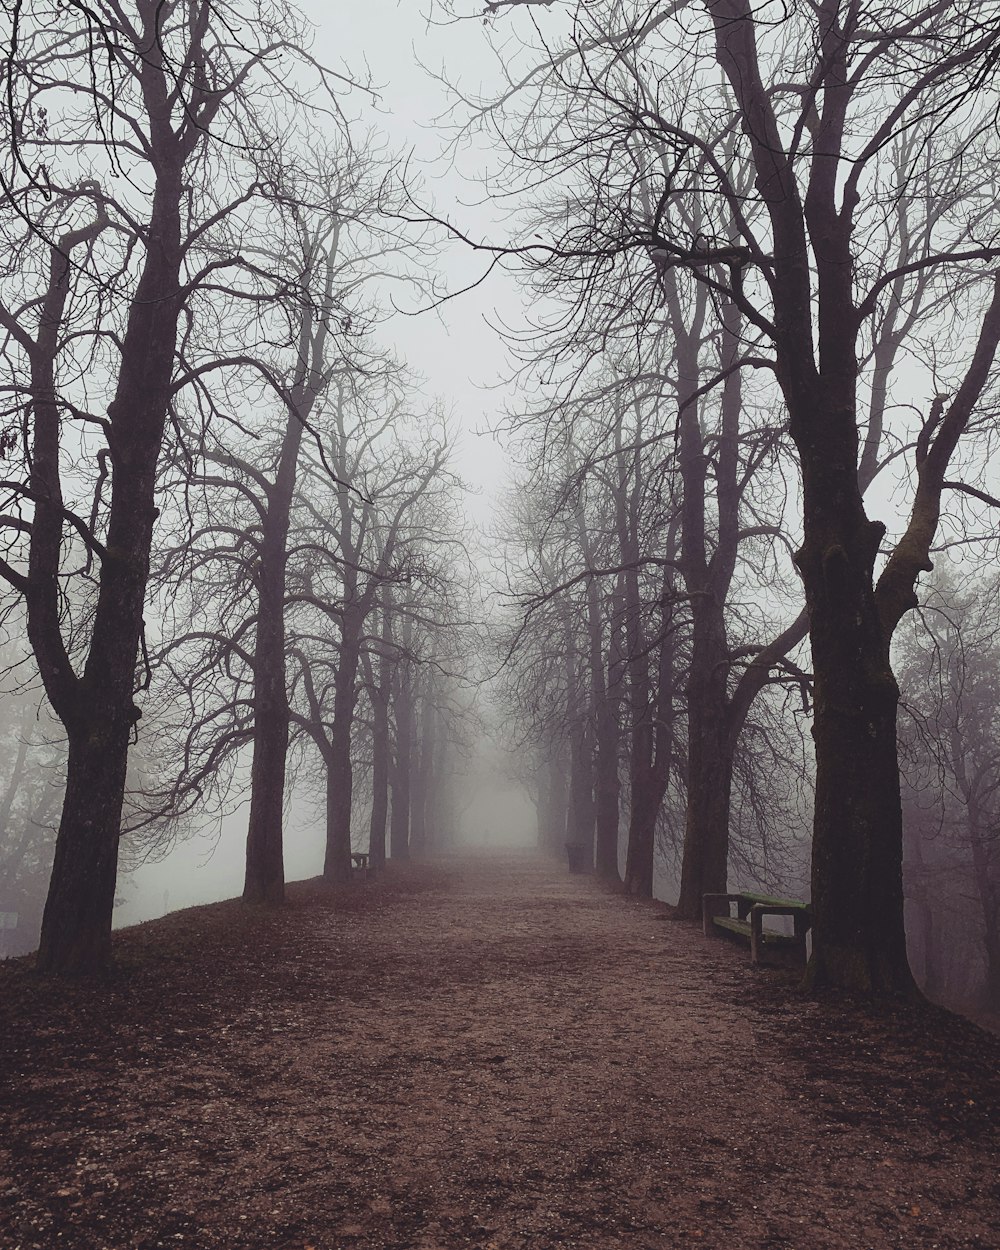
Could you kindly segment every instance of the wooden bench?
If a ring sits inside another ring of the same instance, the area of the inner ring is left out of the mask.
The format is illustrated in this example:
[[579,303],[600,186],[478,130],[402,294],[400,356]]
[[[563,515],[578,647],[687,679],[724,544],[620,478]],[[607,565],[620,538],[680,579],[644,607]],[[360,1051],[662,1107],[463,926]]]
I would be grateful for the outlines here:
[[367,880],[374,872],[374,867],[371,863],[369,853],[359,853],[351,854],[352,866],[352,877],[362,880]]
[[[703,899],[703,930],[707,936],[731,935],[749,941],[752,964],[775,963],[804,967],[806,962],[806,935],[811,925],[811,910],[809,904],[796,900],[778,898],[749,892],[726,894],[704,894]],[[763,917],[768,916],[792,916],[794,933],[790,935],[764,930]],[[736,917],[731,914],[731,904],[736,903]]]

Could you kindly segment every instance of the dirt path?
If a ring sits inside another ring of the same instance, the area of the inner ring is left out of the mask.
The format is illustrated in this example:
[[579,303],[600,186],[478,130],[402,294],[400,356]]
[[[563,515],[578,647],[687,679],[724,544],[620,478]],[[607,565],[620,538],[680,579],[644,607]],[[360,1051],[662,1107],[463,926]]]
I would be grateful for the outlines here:
[[661,907],[635,904],[528,857],[465,857],[439,861],[346,894],[304,884],[278,917],[226,904],[178,914],[120,935],[122,972],[100,990],[76,988],[61,1000],[18,968],[0,969],[0,1247],[126,1250],[182,1246],[231,1250],[529,1248],[798,1247],[1000,1247],[999,1041],[944,1015],[909,1011],[871,1021],[850,1004],[803,1001],[782,973],[752,971],[743,950],[667,919]]

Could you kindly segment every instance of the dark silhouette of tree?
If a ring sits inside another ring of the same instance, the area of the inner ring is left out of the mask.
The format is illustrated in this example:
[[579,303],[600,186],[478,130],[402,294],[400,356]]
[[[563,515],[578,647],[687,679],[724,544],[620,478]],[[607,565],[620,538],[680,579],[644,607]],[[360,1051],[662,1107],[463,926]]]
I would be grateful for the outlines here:
[[[946,490],[984,497],[981,487],[948,476],[961,439],[975,432],[988,397],[1000,326],[995,270],[1000,251],[992,183],[993,93],[1000,38],[995,5],[974,0],[887,10],[829,0],[805,9],[760,12],[744,0],[713,0],[650,12],[637,6],[599,5],[574,10],[569,38],[530,62],[511,60],[509,92],[477,116],[500,127],[545,184],[592,161],[600,172],[585,195],[536,222],[536,240],[494,250],[531,261],[572,289],[574,315],[608,302],[634,320],[667,270],[685,270],[709,291],[721,321],[734,310],[756,342],[752,360],[741,353],[737,367],[774,371],[801,474],[802,538],[796,556],[809,614],[817,765],[813,868],[814,948],[809,980],[877,993],[913,993],[904,940],[896,715],[898,693],[888,656],[893,630],[914,603],[917,578],[928,568]],[[963,340],[941,341],[932,380],[939,397],[924,409],[919,430],[893,434],[883,426],[886,374],[901,343],[916,344],[919,307],[968,311],[975,329]],[[909,523],[891,546],[862,501],[875,463],[913,445]],[[635,256],[654,270],[644,284]]]
[[[255,6],[249,27],[235,6],[191,0],[138,0],[126,10],[103,2],[91,8],[44,3],[22,13],[18,54],[8,64],[7,114],[18,138],[17,159],[23,172],[45,165],[45,178],[30,178],[3,206],[8,253],[0,315],[9,367],[8,418],[15,416],[22,472],[5,481],[7,553],[0,572],[25,601],[28,635],[50,703],[67,730],[67,782],[38,957],[41,971],[68,974],[92,972],[107,964],[128,748],[139,719],[136,672],[157,503],[158,470],[171,405],[185,380],[178,366],[178,341],[198,333],[200,301],[220,274],[260,291],[265,282],[228,244],[230,216],[247,212],[261,190],[256,157],[264,148],[277,96],[293,104],[297,93],[288,70],[305,34],[283,5]],[[71,573],[82,588],[72,600],[64,588]],[[247,35],[238,46],[230,38],[234,21]],[[91,408],[107,393],[106,415]]]

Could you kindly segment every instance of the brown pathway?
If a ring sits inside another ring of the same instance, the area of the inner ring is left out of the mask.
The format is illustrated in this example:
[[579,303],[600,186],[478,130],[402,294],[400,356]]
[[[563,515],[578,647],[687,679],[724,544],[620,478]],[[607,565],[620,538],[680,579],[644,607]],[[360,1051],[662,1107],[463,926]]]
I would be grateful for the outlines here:
[[849,1005],[803,1001],[782,973],[755,973],[742,950],[667,919],[662,907],[635,904],[529,856],[447,857],[340,895],[306,883],[279,916],[224,904],[175,915],[120,935],[122,972],[101,989],[72,988],[66,1002],[15,969],[0,970],[0,1248],[151,1250],[156,1246],[246,1250],[453,1249],[743,1247],[983,1247],[1000,1248],[1000,1175],[995,1116],[1000,1043],[962,1022],[910,1012],[871,1022]]

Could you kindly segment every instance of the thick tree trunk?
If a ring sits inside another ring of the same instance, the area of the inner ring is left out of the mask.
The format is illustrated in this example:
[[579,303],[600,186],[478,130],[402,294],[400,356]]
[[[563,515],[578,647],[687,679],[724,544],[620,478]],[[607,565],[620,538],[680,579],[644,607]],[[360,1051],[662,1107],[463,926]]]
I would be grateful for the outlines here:
[[700,920],[703,894],[723,892],[727,889],[730,808],[734,752],[729,723],[726,679],[729,657],[720,605],[704,595],[692,599],[693,641],[686,700],[688,731],[687,802],[678,914],[682,919]]
[[345,779],[341,770],[334,761],[331,754],[326,760],[325,777],[326,845],[324,862],[323,877],[329,883],[339,885],[347,884],[351,879],[351,850],[349,818],[350,814],[350,785],[347,786],[348,837],[345,848],[343,836],[344,818]]
[[280,903],[284,898],[283,833],[284,787],[290,720],[286,683],[285,630],[284,622],[288,527],[303,425],[297,413],[291,413],[287,420],[276,477],[268,496],[259,552],[258,616],[254,654],[254,727],[250,809],[248,823],[244,901],[251,902]]
[[817,768],[813,855],[814,954],[809,976],[812,985],[830,984],[875,993],[909,992],[913,987],[906,956],[903,911],[900,796],[896,736],[897,687],[887,661],[877,664],[875,653],[842,669],[817,659],[816,621],[814,616],[815,726]]
[[[66,790],[36,966],[43,972],[73,975],[99,971],[109,959],[117,857],[130,731],[140,715],[132,702],[154,524],[156,476],[172,382],[179,307],[181,161],[174,165],[164,152],[146,240],[146,256],[124,336],[116,395],[108,408],[113,465],[110,511],[89,652],[82,679],[75,676],[61,640],[57,583],[62,529],[58,421],[51,369],[36,392],[35,439],[32,485],[39,495],[29,557],[28,632],[52,706],[66,727],[69,743]],[[40,336],[58,333],[62,303],[48,325],[44,308]],[[54,264],[66,266],[56,290],[63,300],[69,267],[53,256]]]
[[111,917],[116,889],[118,849],[130,723],[119,723],[116,729],[105,716],[108,707],[98,700],[89,716],[70,732],[66,788],[49,891],[45,906],[37,963],[40,970],[66,975],[87,974],[108,966],[111,956]]
[[255,652],[253,753],[251,771],[251,797],[246,850],[246,863],[243,899],[248,902],[281,903],[284,898],[283,825],[285,769],[289,734],[289,712],[286,693],[283,614],[284,580],[282,576],[279,597],[275,587],[261,593]]
[[633,736],[633,757],[631,763],[631,808],[627,859],[624,885],[627,892],[634,897],[653,898],[653,885],[656,824],[665,791],[665,782],[652,765],[651,759],[642,759],[646,752],[645,738],[652,738],[650,727],[641,727]]
[[823,431],[838,430],[845,445],[839,447],[836,435],[814,440],[799,421],[796,430],[803,448],[804,542],[797,559],[806,590],[814,675],[814,734],[817,769],[812,872],[813,952],[808,978],[813,986],[829,984],[875,994],[916,992],[906,955],[902,879],[902,825],[896,731],[899,691],[891,668],[872,583],[873,568],[884,526],[867,520],[858,491],[856,469],[857,440],[853,421],[813,411],[810,419]]
[[[849,175],[844,185],[845,147],[852,95],[860,85],[851,63],[853,30],[848,34],[834,10],[816,12],[814,82],[823,101],[810,145],[789,153],[758,54],[756,18],[750,0],[706,0],[716,33],[716,57],[732,88],[752,158],[755,189],[769,217],[773,339],[791,434],[799,453],[802,473],[803,543],[797,559],[806,592],[815,684],[816,801],[813,856],[813,951],[809,981],[878,994],[917,994],[906,956],[901,872],[902,837],[896,733],[898,690],[889,662],[889,646],[896,624],[916,604],[915,585],[920,572],[928,570],[946,470],[993,369],[1000,333],[1000,275],[994,276],[994,290],[968,370],[950,403],[938,397],[915,445],[917,484],[907,530],[896,545],[874,589],[873,569],[884,527],[867,519],[859,480],[858,335],[865,317],[854,301],[858,261],[852,214],[860,196]],[[866,451],[861,472],[868,475],[875,452]],[[922,88],[933,93],[936,78],[932,71]]]

